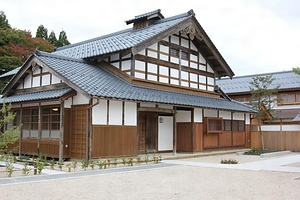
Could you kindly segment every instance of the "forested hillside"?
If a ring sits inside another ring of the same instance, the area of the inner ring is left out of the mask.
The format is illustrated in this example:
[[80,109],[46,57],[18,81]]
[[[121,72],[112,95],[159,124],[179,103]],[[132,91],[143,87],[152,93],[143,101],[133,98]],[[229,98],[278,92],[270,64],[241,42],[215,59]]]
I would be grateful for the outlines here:
[[[67,38],[65,31],[61,31],[58,40],[57,40],[53,31],[51,33],[51,37],[48,38],[47,30],[42,24],[37,28],[37,32],[36,37],[33,37],[30,31],[26,30],[21,30],[16,28],[12,28],[4,12],[0,10],[0,75],[5,73],[19,66],[21,66],[31,53],[36,49],[48,52],[51,52],[55,49],[53,48],[65,45],[70,44]],[[0,92],[5,85],[10,77],[0,79]],[[42,35],[40,34],[42,30]]]

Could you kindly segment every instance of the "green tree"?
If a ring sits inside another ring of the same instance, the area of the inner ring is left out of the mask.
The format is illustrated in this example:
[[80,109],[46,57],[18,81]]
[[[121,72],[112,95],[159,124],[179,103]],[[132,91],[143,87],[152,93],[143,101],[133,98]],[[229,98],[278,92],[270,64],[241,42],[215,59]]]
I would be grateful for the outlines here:
[[300,74],[300,68],[298,67],[294,68],[293,67],[293,72],[297,74]]
[[70,43],[67,38],[66,32],[62,30],[59,35],[59,38],[56,46],[59,47],[66,46],[64,45],[69,45]]
[[4,29],[8,29],[11,28],[10,24],[8,23],[8,19],[6,17],[5,13],[2,11],[0,11],[0,28]]
[[8,146],[9,144],[13,144],[17,141],[20,134],[20,126],[22,125],[17,126],[14,126],[13,123],[16,113],[11,112],[11,106],[10,104],[8,105],[4,102],[0,111],[0,149],[2,152],[7,153],[8,151]]
[[256,111],[256,113],[254,113],[254,117],[257,119],[258,123],[259,132],[261,139],[261,143],[263,151],[265,148],[263,135],[261,127],[262,123],[266,120],[271,120],[267,118],[271,116],[275,113],[274,107],[279,100],[277,97],[278,91],[279,86],[273,87],[273,81],[275,80],[271,75],[267,76],[260,76],[254,77],[252,81],[250,82],[251,98],[251,104]]
[[55,46],[57,45],[57,39],[55,34],[54,31],[51,31],[50,35],[49,33],[48,41]]
[[48,30],[42,25],[40,25],[37,29],[36,33],[36,37],[38,37],[46,40],[47,38],[48,40]]

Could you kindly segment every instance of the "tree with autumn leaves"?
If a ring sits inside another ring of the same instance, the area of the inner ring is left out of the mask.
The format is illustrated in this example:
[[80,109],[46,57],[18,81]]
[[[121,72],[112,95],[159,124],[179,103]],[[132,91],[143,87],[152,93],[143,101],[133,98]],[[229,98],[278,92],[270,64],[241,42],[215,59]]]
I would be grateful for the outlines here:
[[[58,42],[50,42],[50,36],[52,37],[52,41],[56,41],[55,34],[51,32],[48,38],[47,31],[42,33],[41,38],[37,33],[37,37],[32,37],[31,31],[16,29],[18,28],[11,28],[11,27],[5,14],[3,11],[0,11],[0,75],[12,70],[22,65],[31,53],[36,49],[47,52],[51,52],[57,47],[65,45],[70,44],[64,31],[61,32],[61,37],[65,40]],[[0,92],[9,79],[0,79]],[[43,31],[48,30],[43,27],[44,29]],[[41,25],[36,32],[40,29]]]

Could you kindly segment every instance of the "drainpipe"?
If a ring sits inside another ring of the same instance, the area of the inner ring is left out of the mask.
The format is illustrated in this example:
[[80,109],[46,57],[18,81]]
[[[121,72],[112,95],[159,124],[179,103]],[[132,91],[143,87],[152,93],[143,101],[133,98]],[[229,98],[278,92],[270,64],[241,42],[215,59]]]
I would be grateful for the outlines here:
[[[87,118],[86,119],[86,158],[88,161],[90,157],[91,159],[91,150],[92,144],[91,146],[92,141],[91,134],[89,134],[89,130],[92,130],[92,108],[100,103],[100,99],[98,98],[94,98],[92,97],[91,101],[91,105],[87,108],[86,113]],[[92,104],[93,103],[93,99],[97,99],[97,102],[94,104]],[[90,111],[90,116],[89,114]]]

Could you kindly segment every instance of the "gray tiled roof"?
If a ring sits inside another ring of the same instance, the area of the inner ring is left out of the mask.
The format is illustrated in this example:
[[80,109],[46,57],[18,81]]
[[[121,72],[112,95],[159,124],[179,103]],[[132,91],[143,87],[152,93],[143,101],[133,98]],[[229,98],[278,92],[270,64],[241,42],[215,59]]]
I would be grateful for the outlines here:
[[7,76],[11,76],[17,73],[21,67],[22,66],[18,67],[1,75],[0,74],[0,78],[7,77]]
[[139,101],[161,103],[176,105],[218,109],[240,111],[250,111],[250,108],[240,103],[223,99],[202,96],[170,91],[145,87],[134,85],[124,80],[99,66],[94,66],[81,59],[73,59],[66,57],[41,52],[36,56],[44,63],[60,75],[90,95],[100,97]]
[[10,103],[22,102],[40,100],[51,99],[58,98],[66,94],[72,90],[71,88],[64,88],[62,89],[57,89],[44,91],[34,92],[29,93],[17,94],[0,99],[0,103],[3,103],[3,101],[8,102],[6,103],[12,102]]
[[282,72],[269,73],[263,74],[249,75],[247,76],[233,77],[233,79],[225,78],[218,80],[217,80],[216,84],[226,93],[230,94],[235,93],[239,93],[250,92],[250,84],[249,84],[253,79],[254,77],[261,76],[266,76],[271,75],[275,79],[270,87],[271,88],[277,87],[279,84],[279,90],[299,88],[300,90],[300,75],[293,73],[295,72],[289,71],[284,71]]
[[163,32],[171,28],[181,22],[193,16],[189,13],[185,13],[180,15],[179,15],[168,18],[157,20],[154,24],[144,28],[137,30],[133,30],[132,28],[121,31],[89,40],[85,41],[75,44],[62,47],[57,49],[53,54],[76,58],[85,58],[97,56],[115,52],[131,48],[149,39],[154,37]]

